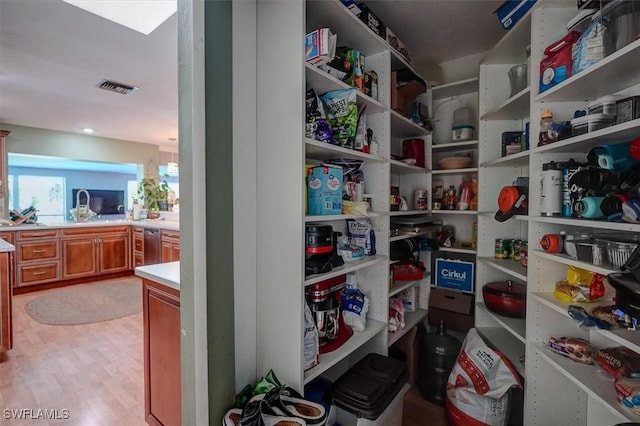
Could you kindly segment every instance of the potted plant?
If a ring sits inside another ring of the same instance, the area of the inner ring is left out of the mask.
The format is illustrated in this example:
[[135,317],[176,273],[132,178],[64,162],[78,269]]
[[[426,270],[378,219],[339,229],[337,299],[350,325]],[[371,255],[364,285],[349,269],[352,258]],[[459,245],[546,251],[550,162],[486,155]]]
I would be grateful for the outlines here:
[[140,182],[138,188],[138,196],[143,199],[145,208],[150,211],[167,210],[167,196],[170,189],[166,181],[163,181],[159,186],[154,178],[143,178]]

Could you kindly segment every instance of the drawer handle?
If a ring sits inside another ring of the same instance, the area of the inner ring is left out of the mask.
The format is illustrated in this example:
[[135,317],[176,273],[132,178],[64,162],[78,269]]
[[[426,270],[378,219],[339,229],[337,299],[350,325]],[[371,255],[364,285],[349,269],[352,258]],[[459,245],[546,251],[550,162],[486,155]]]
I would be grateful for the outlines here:
[[33,272],[32,276],[33,275],[35,276],[38,275],[42,275],[46,274],[46,271],[41,271],[39,272]]
[[35,254],[41,253],[45,253],[46,250],[42,250],[43,249],[39,250],[32,250],[32,253]]

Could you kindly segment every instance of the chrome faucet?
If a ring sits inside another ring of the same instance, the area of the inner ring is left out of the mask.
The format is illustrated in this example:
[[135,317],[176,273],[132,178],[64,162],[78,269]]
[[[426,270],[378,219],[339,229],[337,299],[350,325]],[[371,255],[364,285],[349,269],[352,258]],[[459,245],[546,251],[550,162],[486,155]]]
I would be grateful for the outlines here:
[[[84,221],[88,219],[89,215],[90,207],[90,196],[89,192],[85,189],[81,189],[77,191],[76,206],[76,214],[75,216],[76,222]],[[80,196],[83,192],[86,196],[86,204],[81,206],[80,201]]]

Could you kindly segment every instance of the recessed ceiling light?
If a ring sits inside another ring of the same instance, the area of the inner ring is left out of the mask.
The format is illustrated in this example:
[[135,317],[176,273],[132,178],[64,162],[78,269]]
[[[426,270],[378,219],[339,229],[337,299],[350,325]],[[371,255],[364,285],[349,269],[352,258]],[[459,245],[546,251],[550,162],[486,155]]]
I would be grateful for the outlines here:
[[167,19],[175,13],[177,9],[176,0],[129,0],[125,1],[117,0],[62,0],[68,3],[94,14],[139,32],[143,34],[148,35]]
[[88,134],[92,134],[94,133],[94,129],[90,128],[85,128],[84,127],[83,132]]

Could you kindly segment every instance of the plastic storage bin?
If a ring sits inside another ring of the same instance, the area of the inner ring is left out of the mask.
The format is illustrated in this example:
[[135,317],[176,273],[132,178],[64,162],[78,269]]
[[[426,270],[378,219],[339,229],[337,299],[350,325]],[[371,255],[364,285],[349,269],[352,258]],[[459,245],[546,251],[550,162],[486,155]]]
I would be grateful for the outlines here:
[[580,242],[576,242],[577,258],[584,262],[590,263],[596,266],[604,266],[606,263],[606,251],[605,253],[606,242],[602,241],[596,241],[586,242],[582,241]]
[[620,96],[606,96],[589,103],[588,106],[588,115],[597,114],[603,114],[616,115],[616,103],[620,98]]
[[577,136],[591,132],[614,125],[615,123],[615,116],[610,114],[592,114],[576,118],[571,121],[572,135]]
[[610,266],[619,269],[625,264],[631,255],[638,245],[637,243],[622,242],[612,241],[607,241],[607,252]]
[[370,353],[337,380],[331,388],[330,395],[332,403],[335,407],[336,419],[341,425],[346,426],[352,425],[363,426],[377,425],[382,426],[402,426],[402,402],[404,392],[401,392],[408,378],[407,370],[404,362],[374,353]]

